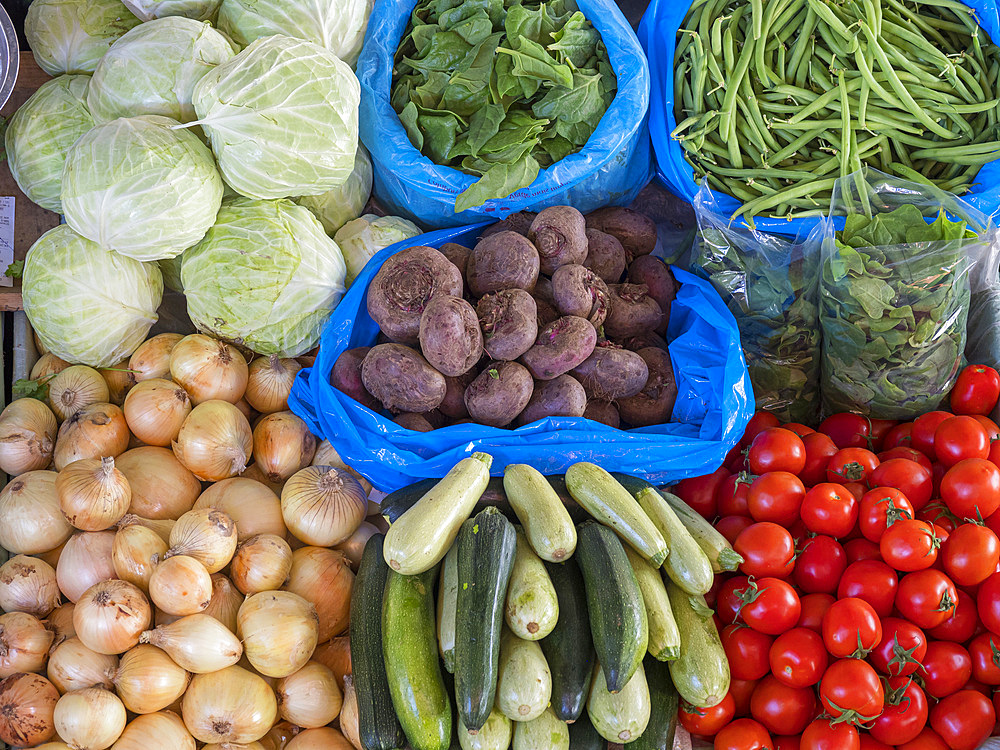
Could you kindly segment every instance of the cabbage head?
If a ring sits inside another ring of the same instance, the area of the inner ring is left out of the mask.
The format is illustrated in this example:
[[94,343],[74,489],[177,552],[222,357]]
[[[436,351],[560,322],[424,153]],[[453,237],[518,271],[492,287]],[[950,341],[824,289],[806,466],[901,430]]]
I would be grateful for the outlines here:
[[420,235],[421,231],[415,224],[403,218],[392,216],[379,217],[373,214],[367,214],[345,224],[341,229],[337,231],[334,238],[342,250],[347,267],[347,283],[349,287],[366,264],[379,250],[406,239]]
[[158,18],[178,16],[185,17],[200,21],[214,21],[221,0],[123,0],[124,4],[142,21],[148,21]]
[[161,274],[156,264],[140,262],[116,253],[78,235],[68,225],[60,225],[43,234],[28,251],[23,272],[22,289],[24,310],[41,343],[55,355],[69,362],[85,364],[94,367],[111,367],[125,359],[141,344],[156,321],[163,290]]
[[200,240],[213,223],[222,201],[223,185],[210,151],[193,132],[173,128],[179,124],[173,119],[150,115],[115,120],[95,127],[77,141],[68,153],[63,174],[62,200],[66,222],[82,236],[139,261],[150,261],[173,257]]
[[190,319],[202,331],[264,355],[299,356],[317,345],[323,327],[344,292],[345,265],[338,245],[326,235],[320,222],[306,209],[288,200],[259,200],[242,197],[224,202],[217,220],[200,243],[184,252],[181,276]]
[[208,23],[181,17],[168,17],[147,22],[129,31],[114,43],[98,64],[89,88],[87,102],[96,122],[106,122],[117,118],[148,114],[170,117],[181,122],[188,122],[196,118],[191,98],[195,85],[215,66],[232,58],[236,52],[228,40]]
[[218,27],[239,45],[246,46],[257,39],[277,34],[310,41],[326,48],[353,68],[360,54],[374,0],[223,0],[219,10]]
[[28,8],[24,26],[25,36],[37,63],[49,75],[92,73],[98,62],[114,41],[140,22],[120,0],[34,0]]
[[91,129],[95,124],[85,102],[90,77],[85,75],[64,75],[45,82],[11,117],[5,135],[5,147],[10,170],[19,187],[31,201],[50,211],[62,214],[61,192],[63,168],[67,153],[76,140]]
[[310,209],[320,220],[328,234],[332,235],[347,222],[360,216],[369,199],[372,190],[373,174],[371,161],[366,149],[359,143],[355,159],[354,169],[346,182],[341,186],[320,195],[299,197],[296,202]]
[[199,123],[207,135],[226,182],[243,196],[264,199],[316,195],[344,185],[353,171],[358,138],[359,83],[352,69],[327,50],[312,43],[279,35],[257,40],[231,60],[212,69],[196,86],[193,99]]
[[184,257],[183,253],[173,258],[164,259],[157,262],[163,277],[164,286],[168,289],[177,292],[183,292],[183,285],[181,279],[181,265]]

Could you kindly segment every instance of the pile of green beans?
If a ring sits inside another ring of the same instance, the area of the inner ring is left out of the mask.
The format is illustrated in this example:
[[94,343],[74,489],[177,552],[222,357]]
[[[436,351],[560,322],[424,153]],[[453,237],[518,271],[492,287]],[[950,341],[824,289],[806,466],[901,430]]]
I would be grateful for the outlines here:
[[956,0],[694,0],[677,37],[674,84],[676,128],[673,132],[699,179],[706,175],[711,187],[744,202],[736,216],[802,217],[827,212],[835,180],[867,165],[958,194],[968,191],[982,165],[1000,157],[1000,129],[998,125],[1000,50],[979,26],[970,8]]

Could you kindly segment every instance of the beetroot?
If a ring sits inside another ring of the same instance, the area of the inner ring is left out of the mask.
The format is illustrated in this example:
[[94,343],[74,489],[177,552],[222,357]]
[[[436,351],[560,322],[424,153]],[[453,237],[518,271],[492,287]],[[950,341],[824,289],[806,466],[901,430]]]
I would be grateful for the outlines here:
[[521,361],[537,380],[550,380],[571,370],[589,357],[597,343],[596,328],[588,321],[578,316],[564,316],[544,328],[540,333],[534,345],[521,357]]
[[620,241],[615,237],[595,229],[587,228],[586,233],[588,244],[588,254],[583,265],[596,273],[601,279],[610,284],[618,283],[626,269],[627,261],[627,254]]
[[522,235],[512,232],[499,232],[479,241],[469,256],[466,265],[466,276],[470,291],[476,297],[505,289],[518,288],[530,291],[534,288],[539,272],[539,256],[535,247]]
[[677,395],[677,389],[669,353],[659,348],[649,347],[639,351],[638,355],[647,363],[649,378],[641,392],[629,398],[619,400],[618,407],[622,419],[635,426],[646,426],[666,423],[670,420]]
[[663,323],[665,316],[658,303],[650,296],[646,285],[622,284],[609,286],[611,300],[610,309],[604,323],[604,334],[611,339],[619,339],[654,331]]
[[522,211],[511,214],[496,223],[486,227],[480,235],[480,239],[484,238],[502,231],[512,231],[523,235],[527,235],[532,222],[537,214],[533,212]]
[[607,207],[588,214],[586,218],[586,227],[612,235],[620,241],[628,256],[629,261],[639,256],[651,253],[655,248],[657,240],[657,232],[655,223],[645,215],[622,207]]
[[401,413],[395,417],[393,421],[404,428],[419,432],[429,432],[434,430],[435,428],[427,418],[423,414],[409,413]]
[[649,296],[656,300],[664,314],[664,320],[660,327],[664,330],[669,321],[669,317],[671,305],[676,296],[678,286],[669,266],[660,259],[651,255],[644,255],[636,258],[629,267],[628,272],[629,281],[634,284],[641,284],[647,287]]
[[649,374],[645,361],[637,353],[620,348],[612,344],[605,342],[595,348],[592,354],[582,363],[572,370],[572,374],[580,381],[589,397],[609,401],[633,396],[640,392],[646,384]]
[[446,395],[438,408],[444,417],[452,419],[461,419],[469,416],[464,400],[465,388],[474,380],[478,373],[475,369],[455,377],[446,377]]
[[548,417],[582,417],[587,403],[586,394],[582,385],[570,375],[561,375],[551,380],[538,383],[526,407],[517,420],[520,426]]
[[536,302],[529,293],[521,289],[508,289],[484,296],[478,303],[476,311],[484,337],[484,347],[486,354],[495,360],[516,360],[534,344],[538,331]]
[[372,347],[360,347],[342,352],[334,363],[331,374],[331,385],[370,409],[377,410],[380,406],[376,398],[367,391],[362,381],[361,371],[363,360]]
[[588,247],[585,218],[577,209],[567,206],[557,206],[543,209],[532,222],[527,236],[534,244],[539,254],[541,272],[550,275],[560,266],[568,264],[582,264],[587,257]]
[[526,368],[515,362],[499,362],[488,366],[465,390],[465,401],[470,417],[476,422],[496,427],[503,427],[511,423],[521,412],[529,402],[533,389],[533,382],[530,374]]
[[593,399],[588,401],[583,417],[588,419],[605,424],[616,429],[620,428],[621,419],[617,408],[610,402]]
[[557,269],[552,277],[552,289],[557,309],[561,315],[573,315],[587,319],[596,327],[600,327],[607,316],[609,305],[609,295],[607,286],[597,274],[581,265],[567,264]]
[[444,376],[432,367],[419,352],[400,344],[384,344],[372,348],[365,356],[362,367],[362,380],[366,389],[392,413],[406,412],[421,413],[437,408],[444,399],[446,388]]
[[421,317],[419,339],[422,352],[429,363],[443,375],[456,376],[466,372],[478,362],[483,353],[483,338],[476,312],[464,299],[447,295],[440,295],[429,301]]
[[468,247],[455,243],[445,243],[439,249],[442,254],[454,265],[458,268],[463,278],[465,277],[467,260],[472,251]]

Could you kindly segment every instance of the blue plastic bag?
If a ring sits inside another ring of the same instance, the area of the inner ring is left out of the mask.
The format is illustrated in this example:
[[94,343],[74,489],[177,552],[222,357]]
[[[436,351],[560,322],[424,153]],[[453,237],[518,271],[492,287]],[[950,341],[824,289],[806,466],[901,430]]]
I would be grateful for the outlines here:
[[522,210],[536,210],[555,205],[571,205],[585,213],[607,205],[628,205],[653,176],[646,114],[649,106],[649,71],[644,54],[633,31],[613,0],[578,0],[577,5],[600,33],[617,77],[618,93],[584,148],[541,171],[533,183],[502,199],[491,200],[479,207],[455,213],[455,198],[478,179],[453,168],[438,166],[413,147],[390,101],[394,56],[417,0],[379,0],[373,8],[357,70],[361,85],[360,136],[371,157],[374,174],[374,195],[389,213],[408,218],[427,227],[452,227],[472,224],[487,219],[496,220]]
[[493,454],[493,475],[500,475],[509,463],[527,463],[546,474],[562,473],[572,463],[591,460],[609,470],[642,476],[655,483],[668,483],[714,471],[742,434],[753,411],[754,399],[735,321],[711,284],[677,268],[673,270],[680,287],[673,305],[667,335],[678,393],[671,423],[622,431],[584,418],[547,418],[512,431],[475,424],[454,425],[426,433],[404,429],[382,414],[371,411],[332,386],[329,377],[337,357],[347,349],[374,344],[379,329],[367,313],[367,286],[388,257],[415,244],[436,247],[450,241],[472,246],[485,224],[433,232],[387,247],[370,260],[333,313],[322,339],[315,366],[299,371],[288,402],[292,411],[304,419],[314,434],[327,438],[343,459],[379,489],[388,492],[423,478],[443,476],[454,464],[478,450]]
[[[677,31],[683,22],[691,5],[690,0],[651,0],[639,26],[638,35],[649,61],[651,83],[649,123],[658,180],[676,195],[693,202],[699,188],[681,145],[670,136],[677,124],[674,114],[674,61]],[[983,166],[970,192],[961,197],[989,217],[995,215],[1000,208],[1000,160]],[[820,217],[795,219],[755,217],[754,222],[758,231],[789,235],[809,232],[821,221]],[[974,11],[977,21],[993,40],[1000,39],[1000,11],[996,0],[961,0]],[[743,203],[722,192],[712,191],[716,207],[730,214],[735,213]],[[737,223],[746,226],[741,217]]]

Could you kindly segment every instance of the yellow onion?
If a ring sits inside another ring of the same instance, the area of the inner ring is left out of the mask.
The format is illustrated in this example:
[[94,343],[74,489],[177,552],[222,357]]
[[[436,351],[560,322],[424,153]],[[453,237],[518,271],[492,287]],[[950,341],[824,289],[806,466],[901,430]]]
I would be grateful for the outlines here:
[[234,404],[239,411],[251,424],[258,415],[244,398],[242,398]]
[[194,558],[203,564],[209,573],[218,572],[228,565],[234,554],[238,541],[236,524],[230,516],[224,512],[213,508],[199,508],[187,512],[178,519],[170,533],[170,547],[165,556],[186,555]]
[[353,745],[338,731],[329,727],[307,729],[295,736],[286,746],[286,750],[354,750]]
[[0,567],[0,609],[6,612],[22,612],[42,618],[48,615],[60,602],[60,593],[55,570],[45,562],[37,558],[23,555],[18,555],[11,558]]
[[47,352],[42,354],[32,367],[29,375],[29,379],[35,381],[39,380],[44,381],[50,380],[52,376],[68,368],[71,364],[63,360],[51,353]]
[[214,743],[203,745],[202,750],[272,750],[258,741],[253,741],[255,742],[234,744],[235,743],[222,743],[224,744]]
[[233,404],[242,398],[248,384],[248,368],[245,358],[234,346],[202,334],[193,334],[185,337],[174,345],[170,355],[170,378],[186,390],[196,405],[213,400],[222,400]]
[[114,688],[128,710],[138,714],[148,714],[165,709],[181,697],[186,689],[189,681],[189,674],[172,660],[164,651],[152,645],[142,643],[132,648],[121,656],[119,666],[114,675]]
[[217,620],[231,631],[235,633],[237,625],[237,616],[239,608],[244,600],[243,594],[239,591],[228,577],[220,573],[212,574],[213,590],[212,598],[208,607],[204,610],[204,614],[209,615]]
[[277,716],[277,707],[274,693],[263,679],[237,666],[232,666],[214,673],[195,675],[182,701],[182,715],[186,726],[195,739],[207,743],[250,743],[264,736],[273,724]]
[[245,469],[252,451],[252,431],[246,417],[232,404],[219,400],[210,400],[201,403],[187,416],[173,445],[173,451],[180,462],[197,477],[204,481],[217,481],[238,475]]
[[0,616],[0,677],[6,677],[18,672],[35,672],[44,670],[54,635],[36,616],[21,612],[9,612]]
[[59,692],[47,679],[39,675],[30,673],[15,673],[0,681],[0,741],[16,747],[32,747],[53,738],[57,732],[53,714],[59,698]]
[[256,462],[250,465],[241,475],[242,478],[251,479],[264,485],[277,495],[279,497],[285,483],[285,479],[279,482],[272,482],[259,466]]
[[371,536],[379,533],[379,529],[367,521],[361,523],[357,530],[346,540],[340,544],[336,545],[335,549],[344,553],[350,562],[351,567],[354,572],[357,572],[361,559],[364,548]]
[[322,643],[345,631],[349,623],[351,596],[355,577],[344,554],[338,551],[317,547],[304,547],[293,552],[291,570],[283,589],[298,594],[314,606],[319,620],[319,638]]
[[292,674],[279,680],[275,688],[280,716],[287,721],[304,728],[322,727],[330,723],[339,715],[342,702],[342,695],[332,671],[318,662],[311,661]]
[[90,367],[82,365],[73,365],[61,371],[49,381],[49,404],[59,421],[64,421],[83,408],[90,405],[109,402],[109,390],[106,382],[98,371]]
[[21,554],[40,554],[53,550],[67,541],[73,533],[73,528],[62,514],[55,486],[57,473],[52,471],[31,471],[12,479],[0,492],[0,517],[3,521],[0,525],[0,546],[10,552]]
[[[301,729],[286,721],[280,721],[275,724],[259,742],[260,745],[263,750],[283,750],[291,740]],[[239,750],[236,748],[229,748],[221,747],[220,750]]]
[[141,517],[155,520],[176,519],[191,509],[201,490],[201,484],[195,476],[179,462],[170,449],[149,446],[131,449],[116,458],[116,466],[125,476],[131,487],[132,499],[129,511]]
[[137,524],[132,524],[119,528],[115,535],[112,552],[112,562],[117,577],[135,585],[148,595],[149,581],[154,569],[168,548],[167,543],[153,530]]
[[109,393],[108,402],[121,406],[127,395],[137,382],[135,375],[128,367],[128,360],[124,360],[110,368],[106,368],[98,370],[108,387]]
[[243,646],[235,634],[214,618],[203,613],[183,617],[173,622],[142,633],[140,640],[142,644],[150,644],[163,650],[179,666],[190,672],[199,674],[215,672],[238,663],[243,653]]
[[118,580],[107,580],[89,588],[76,604],[73,621],[77,635],[88,648],[103,654],[121,654],[138,644],[140,636],[149,625],[152,613],[147,599],[137,587],[127,582]]
[[54,712],[54,724],[59,737],[72,747],[82,750],[106,750],[119,738],[126,724],[127,718],[126,710],[120,699],[113,693],[102,688],[88,688],[67,693],[62,696],[56,704]]
[[348,539],[356,530],[367,514],[367,497],[358,481],[346,472],[327,466],[311,466],[294,474],[286,483],[281,496],[282,515],[288,529],[300,540],[307,544],[319,546],[333,546]]
[[54,645],[57,645],[67,639],[76,636],[75,626],[73,624],[73,616],[75,604],[70,601],[59,606],[50,613],[44,622],[46,628],[53,632],[55,636]]
[[155,747],[165,750],[195,750],[196,744],[194,739],[187,730],[182,720],[177,714],[170,711],[161,711],[153,713],[148,713],[137,717],[127,724],[117,742],[112,746],[112,750],[151,750],[151,738],[155,738]]
[[276,678],[288,676],[302,667],[308,662],[318,642],[318,620],[314,606],[302,597],[288,591],[268,591],[248,597],[241,607],[238,616],[237,634],[243,642],[246,655],[252,666],[263,675]]
[[276,354],[264,357],[259,357],[250,363],[248,381],[245,393],[245,399],[253,409],[263,414],[267,414],[286,410],[288,398],[296,375],[303,368],[293,359],[281,359]]
[[67,745],[67,744],[60,741],[45,742],[44,744],[35,746],[34,750],[75,750]]
[[243,541],[259,534],[271,534],[282,537],[288,533],[281,512],[281,504],[278,496],[260,482],[242,477],[236,477],[218,482],[208,487],[194,503],[194,509],[203,509],[212,508],[226,513],[236,523],[239,541]]
[[170,624],[179,620],[184,616],[169,614],[154,607],[154,614],[153,623],[154,627]]
[[65,420],[59,430],[53,458],[55,470],[60,471],[74,461],[90,458],[116,457],[128,449],[130,434],[123,413],[119,407],[109,403],[97,403],[84,407]]
[[193,614],[203,611],[208,606],[212,593],[212,581],[209,573],[198,559],[184,555],[175,555],[158,564],[154,569],[149,582],[149,596],[155,606],[166,613],[181,616]]
[[362,486],[366,495],[371,494],[373,488],[369,481],[355,470],[346,464],[327,439],[318,443],[317,448],[312,461],[312,465],[317,466],[329,466],[346,471],[357,480]]
[[284,539],[275,535],[263,534],[251,538],[239,545],[231,563],[230,574],[235,585],[242,593],[248,595],[280,588],[285,581],[291,568],[292,558],[292,550]]
[[56,480],[56,488],[62,512],[74,527],[86,531],[100,531],[110,528],[124,516],[131,502],[131,488],[124,474],[115,467],[115,460],[111,456],[98,459],[81,459],[70,464],[61,470]]
[[324,665],[332,671],[339,687],[343,692],[345,677],[352,673],[351,656],[349,635],[335,637],[318,645],[311,659]]
[[34,398],[21,398],[12,402],[0,412],[0,472],[12,475],[18,475],[30,471],[45,469],[51,463],[58,426],[55,416],[46,404]]
[[172,519],[166,519],[158,520],[146,518],[128,512],[115,526],[120,529],[133,525],[141,526],[150,530],[157,534],[163,541],[169,543],[169,535],[176,521]]
[[359,721],[357,699],[352,677],[348,675],[342,688],[343,692],[343,698],[339,721],[340,731],[357,750],[362,750],[360,738]]
[[113,551],[115,531],[101,531],[99,532],[79,532],[68,541],[61,554],[56,569],[56,579],[60,590],[67,599],[76,602],[92,585],[115,578]]
[[256,467],[272,482],[283,482],[302,469],[309,466],[315,452],[316,441],[303,420],[289,411],[284,411],[263,416],[253,428],[253,452]]
[[185,390],[173,382],[163,379],[152,379],[143,381],[130,390],[124,400],[123,409],[124,415],[130,430],[134,436],[148,445],[169,447],[177,437],[185,419],[192,409],[190,398]]
[[111,690],[114,686],[113,679],[119,663],[118,656],[100,654],[86,647],[79,638],[72,637],[52,648],[47,667],[47,677],[61,694],[75,690],[98,686]]
[[132,355],[128,362],[128,369],[131,370],[137,382],[158,378],[169,378],[170,372],[170,357],[173,347],[185,337],[181,334],[169,333],[163,333],[152,337],[139,346]]
[[44,553],[40,553],[35,557],[47,563],[54,568],[58,565],[58,561],[65,546],[65,543],[54,549]]

